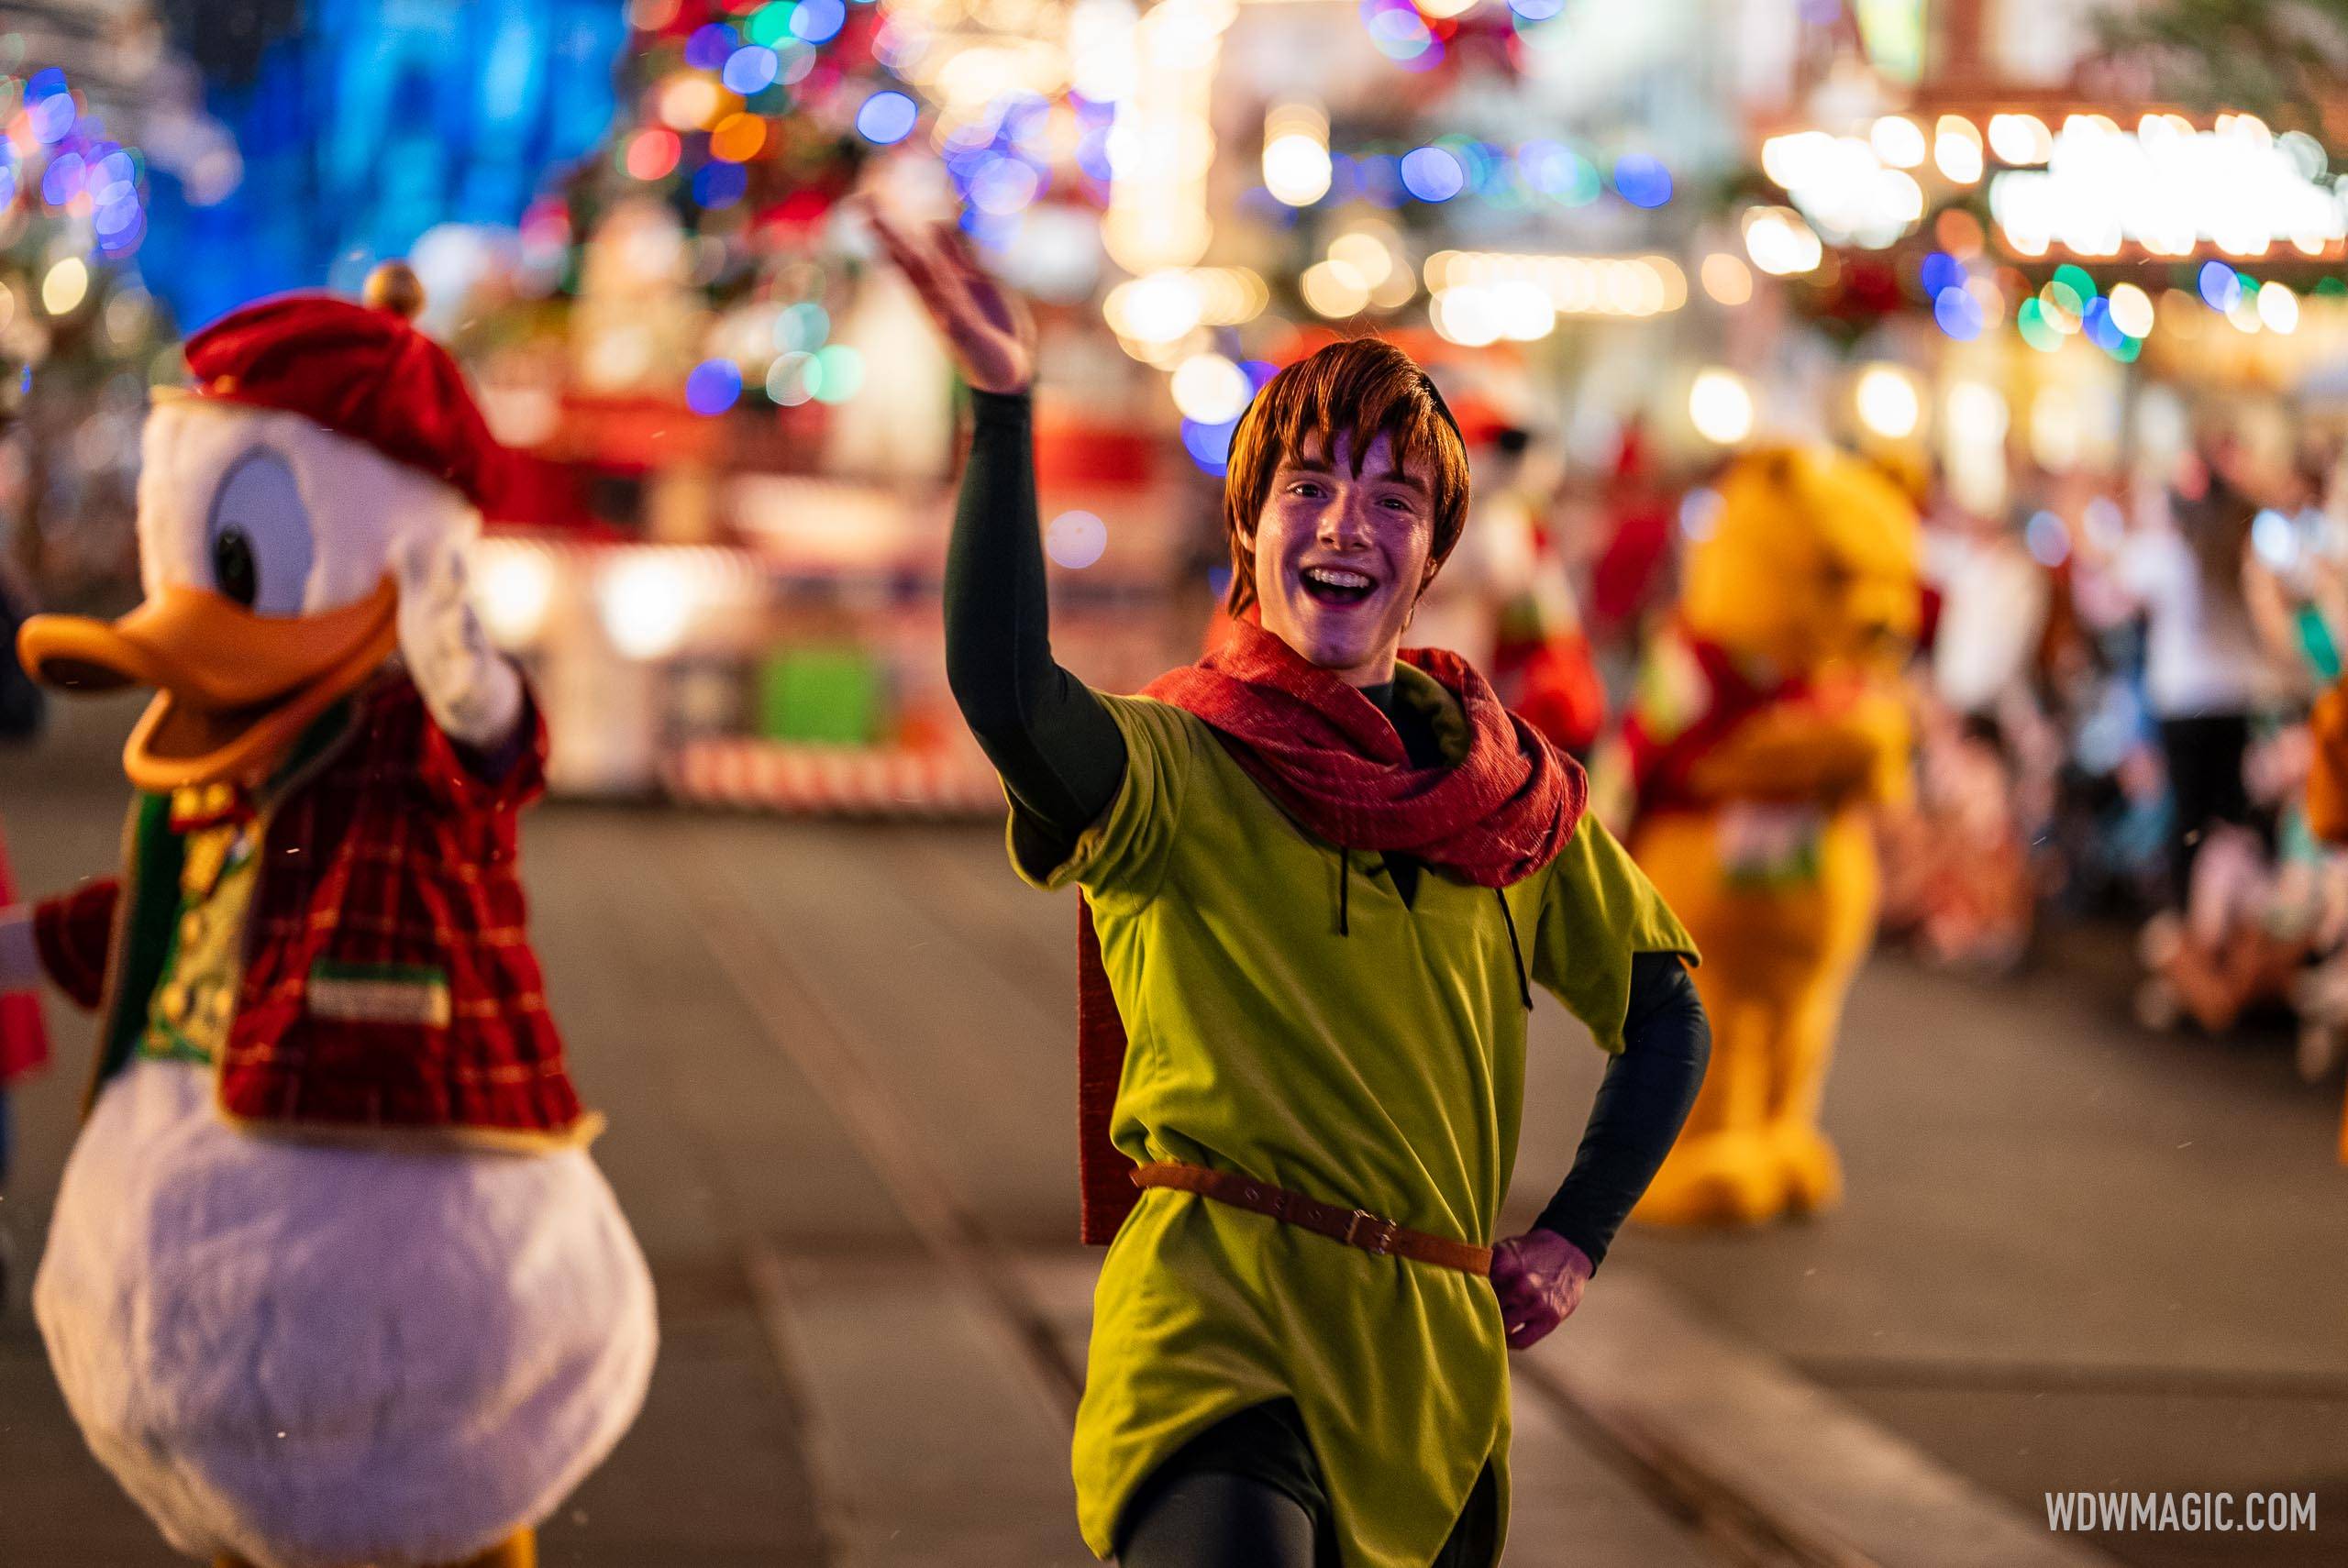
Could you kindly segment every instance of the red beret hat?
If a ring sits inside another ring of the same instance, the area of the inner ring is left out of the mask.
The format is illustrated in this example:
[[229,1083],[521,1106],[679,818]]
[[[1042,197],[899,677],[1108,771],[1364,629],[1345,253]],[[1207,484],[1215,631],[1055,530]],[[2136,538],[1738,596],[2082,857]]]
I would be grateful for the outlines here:
[[404,268],[370,279],[370,304],[324,293],[286,293],[243,306],[194,334],[183,350],[200,397],[294,413],[448,483],[485,511],[501,487],[506,454],[490,433],[451,355],[406,319],[422,299]]

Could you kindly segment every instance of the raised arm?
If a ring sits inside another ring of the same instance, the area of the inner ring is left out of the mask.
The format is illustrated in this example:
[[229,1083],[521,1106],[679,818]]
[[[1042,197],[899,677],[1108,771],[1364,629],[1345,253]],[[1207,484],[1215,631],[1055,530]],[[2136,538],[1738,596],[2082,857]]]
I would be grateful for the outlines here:
[[1030,824],[1045,831],[1062,853],[1111,805],[1127,761],[1122,734],[1091,690],[1052,659],[1045,573],[1034,477],[1030,391],[1034,358],[1024,317],[1015,299],[980,270],[949,226],[918,235],[868,208],[875,231],[946,337],[973,392],[974,429],[947,561],[945,613],[948,680],[962,714]]

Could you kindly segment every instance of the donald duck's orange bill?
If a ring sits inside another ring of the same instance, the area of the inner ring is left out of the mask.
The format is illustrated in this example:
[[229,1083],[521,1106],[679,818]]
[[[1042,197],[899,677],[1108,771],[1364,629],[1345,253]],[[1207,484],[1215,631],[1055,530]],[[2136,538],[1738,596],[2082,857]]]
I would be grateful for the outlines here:
[[116,622],[60,615],[34,616],[21,627],[17,646],[25,668],[37,679],[68,690],[98,691],[138,684],[159,690],[125,747],[125,774],[139,789],[161,792],[216,781],[258,782],[310,722],[365,679],[396,646],[396,584],[388,575],[367,598],[320,614],[294,617],[261,616],[215,592],[180,585],[169,586]]

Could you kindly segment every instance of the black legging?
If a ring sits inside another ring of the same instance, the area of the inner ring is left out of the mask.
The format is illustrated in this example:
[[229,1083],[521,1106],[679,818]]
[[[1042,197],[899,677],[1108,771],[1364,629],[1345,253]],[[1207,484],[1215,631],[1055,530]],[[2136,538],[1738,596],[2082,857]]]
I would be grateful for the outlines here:
[[1117,1561],[1122,1568],[1316,1568],[1316,1534],[1312,1518],[1299,1501],[1263,1480],[1245,1475],[1210,1472],[1187,1474],[1157,1488],[1142,1504],[1131,1524]]
[[2252,808],[2243,771],[2250,737],[2249,717],[2242,713],[2214,713],[2162,719],[2158,726],[2174,808],[2171,839],[2172,897],[2180,910],[2189,903],[2192,867],[2209,829],[2216,823],[2259,826]]
[[[1116,1554],[1121,1568],[1337,1568],[1340,1557],[1331,1498],[1300,1414],[1292,1400],[1278,1399],[1243,1409],[1210,1426],[1160,1463],[1137,1487],[1121,1519]],[[1501,1529],[1496,1472],[1486,1464],[1431,1568],[1491,1568]]]

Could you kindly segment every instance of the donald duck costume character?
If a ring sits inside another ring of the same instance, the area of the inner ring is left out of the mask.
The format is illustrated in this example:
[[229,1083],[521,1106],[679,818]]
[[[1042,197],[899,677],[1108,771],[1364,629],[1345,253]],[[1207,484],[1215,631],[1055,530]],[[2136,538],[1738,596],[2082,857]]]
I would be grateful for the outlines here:
[[251,1568],[531,1564],[535,1528],[609,1452],[639,1409],[656,1350],[653,1291],[641,1252],[586,1146],[600,1123],[574,1093],[529,941],[515,867],[517,812],[541,790],[546,728],[517,670],[489,649],[465,598],[463,564],[501,456],[448,353],[410,325],[422,291],[396,263],[370,281],[368,303],[303,293],[247,305],[189,340],[192,392],[159,392],[145,428],[138,521],[145,602],[116,623],[37,616],[19,637],[27,668],[66,690],[158,689],[124,756],[134,793],[119,875],[0,917],[0,990],[45,974],[102,1020],[87,1120],[64,1171],[34,1306],[64,1397],[92,1448],[178,1551]]

